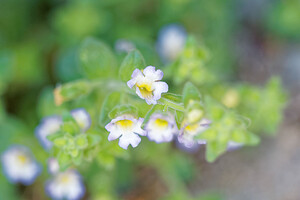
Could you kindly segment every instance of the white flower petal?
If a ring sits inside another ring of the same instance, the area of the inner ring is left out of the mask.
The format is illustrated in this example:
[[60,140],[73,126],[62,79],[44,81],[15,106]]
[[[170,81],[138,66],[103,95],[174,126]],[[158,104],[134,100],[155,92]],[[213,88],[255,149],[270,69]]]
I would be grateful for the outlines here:
[[140,142],[141,142],[141,138],[137,135],[133,133],[129,133],[122,135],[119,140],[119,146],[123,148],[123,149],[127,149],[130,143],[133,148],[137,147]]
[[168,87],[167,83],[163,82],[157,82],[153,83],[155,90],[154,88],[153,96],[154,94],[153,99],[155,100],[159,100],[161,98],[161,94],[164,93],[168,92]]
[[153,66],[150,66],[146,67],[143,71],[143,73],[145,76],[146,77],[153,81],[158,81],[162,79],[164,74],[161,70],[155,70],[155,67]]
[[122,135],[122,132],[118,130],[113,130],[115,131],[111,131],[108,137],[109,142],[110,141],[114,140],[118,138]]
[[151,116],[145,127],[147,131],[147,135],[149,139],[158,143],[165,142],[170,142],[173,138],[173,134],[174,136],[177,132],[178,131],[174,116],[170,114],[168,115],[164,115],[157,113]]
[[142,136],[146,136],[146,131],[141,128],[142,124],[143,124],[144,118],[139,118],[136,123],[135,128],[134,126],[133,132]]
[[131,77],[132,79],[127,82],[128,87],[132,88],[137,82],[139,79],[144,77],[142,73],[139,69],[135,69],[133,72]]

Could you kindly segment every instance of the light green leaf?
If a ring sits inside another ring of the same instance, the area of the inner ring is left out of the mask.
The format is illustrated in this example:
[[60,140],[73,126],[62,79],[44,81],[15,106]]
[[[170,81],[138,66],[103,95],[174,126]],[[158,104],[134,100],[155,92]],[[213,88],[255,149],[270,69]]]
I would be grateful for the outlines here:
[[86,133],[89,147],[90,146],[94,146],[98,144],[101,140],[102,139],[100,135],[95,133],[92,133],[88,132],[89,133]]
[[95,79],[113,77],[116,72],[117,66],[117,64],[115,56],[110,48],[104,43],[94,38],[86,38],[82,43],[79,50],[80,64],[81,69],[83,73],[87,78],[91,79]]
[[201,96],[198,90],[191,82],[187,82],[184,87],[183,92],[183,96],[182,96],[185,107],[189,105],[188,104],[192,101],[196,101],[196,102],[201,100]]
[[120,99],[121,95],[121,94],[117,92],[114,92],[107,96],[102,105],[102,106],[99,119],[99,124],[102,126],[104,126],[110,121],[109,114],[114,107],[119,104]]
[[109,114],[108,114],[111,119],[113,119],[121,115],[126,114],[130,114],[134,116],[137,116],[137,108],[131,105],[127,105],[123,104],[125,105],[118,105],[113,108]]
[[77,148],[82,149],[86,148],[88,146],[88,142],[87,135],[85,134],[82,134],[78,135],[75,139],[75,144]]
[[141,53],[137,50],[132,50],[134,51],[129,52],[127,56],[124,59],[119,70],[119,77],[120,77],[122,81],[126,81],[126,82],[130,80],[132,74],[135,69],[141,69],[145,67],[146,65],[145,61]]
[[60,105],[65,102],[68,101],[73,100],[85,95],[89,94],[92,88],[91,84],[89,81],[85,80],[78,80],[73,82],[72,82],[61,85],[57,87],[54,91],[54,98],[56,105]]
[[61,148],[65,146],[66,144],[67,146],[67,139],[63,137],[60,137],[55,139],[54,138],[53,143],[56,147]]
[[206,160],[209,162],[214,162],[218,157],[219,156],[227,150],[227,143],[219,143],[215,141],[213,142],[208,142],[206,145]]

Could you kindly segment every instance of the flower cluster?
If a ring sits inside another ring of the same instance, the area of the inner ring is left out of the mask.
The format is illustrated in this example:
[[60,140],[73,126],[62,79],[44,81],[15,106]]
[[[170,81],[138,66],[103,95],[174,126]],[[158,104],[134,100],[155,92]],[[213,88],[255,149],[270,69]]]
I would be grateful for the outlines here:
[[[206,140],[199,140],[195,139],[195,136],[200,134],[208,128],[211,122],[207,119],[203,119],[203,110],[195,109],[188,112],[186,118],[182,123],[180,129],[178,129],[174,115],[169,112],[154,112],[146,123],[143,118],[137,118],[130,114],[125,114],[118,116],[105,126],[106,130],[110,133],[108,137],[109,141],[115,140],[119,138],[119,146],[125,149],[127,149],[130,144],[133,148],[137,147],[141,140],[140,136],[147,136],[149,140],[156,142],[156,143],[169,142],[173,140],[174,136],[177,136],[178,143],[186,148],[192,148],[196,145],[201,144],[206,144]],[[131,88],[135,87],[136,93],[141,99],[145,99],[147,104],[157,104],[161,97],[161,94],[168,91],[168,85],[164,82],[159,81],[163,78],[163,73],[161,70],[157,70],[152,66],[148,66],[143,70],[135,69],[132,74],[131,79],[126,84]],[[145,122],[144,130],[141,128]]]

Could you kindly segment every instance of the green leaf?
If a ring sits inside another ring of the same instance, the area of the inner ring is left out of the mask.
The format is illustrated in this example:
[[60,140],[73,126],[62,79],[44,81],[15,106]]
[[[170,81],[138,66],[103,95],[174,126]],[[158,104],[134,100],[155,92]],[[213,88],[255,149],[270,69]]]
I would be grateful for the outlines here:
[[79,154],[79,150],[77,149],[71,149],[69,150],[68,151],[68,152],[71,156],[73,158],[77,157]]
[[94,38],[86,38],[82,43],[79,50],[80,64],[81,69],[83,73],[87,78],[91,79],[95,79],[113,77],[116,72],[117,66],[117,64],[115,56],[110,48],[104,43]]
[[129,52],[127,56],[124,59],[119,70],[119,77],[120,77],[122,81],[126,81],[126,82],[130,80],[132,74],[135,69],[141,69],[145,67],[146,65],[145,61],[141,53],[137,50],[132,50],[134,51]]
[[66,144],[67,146],[67,139],[64,137],[60,137],[55,139],[54,138],[53,143],[56,147],[61,148],[65,146]]
[[53,142],[55,139],[60,138],[64,136],[64,134],[60,132],[56,132],[58,133],[51,134],[45,137],[48,139],[48,140]]
[[89,94],[92,88],[92,87],[89,81],[85,80],[78,80],[73,82],[72,82],[61,85],[57,87],[54,91],[54,97],[56,105],[60,105],[65,102],[68,101],[70,101],[85,95]]
[[178,104],[182,103],[182,95],[180,95],[172,93],[163,93],[162,96],[163,97],[166,99],[168,99],[170,101],[174,102]]
[[190,102],[196,101],[196,102],[201,100],[201,96],[198,90],[191,82],[187,82],[184,87],[183,92],[183,96],[182,96],[184,104],[185,107],[189,105],[187,104],[190,104]]
[[78,166],[81,164],[83,157],[83,153],[82,152],[78,152],[80,153],[75,157],[72,158],[73,163]]
[[71,164],[72,163],[72,159],[71,156],[70,156],[63,151],[61,151],[59,152],[57,157],[60,168],[62,171],[66,170]]
[[114,156],[103,152],[102,152],[98,154],[97,159],[98,163],[103,166],[107,169],[114,169],[112,168],[116,165],[115,164],[116,161]]
[[92,133],[88,132],[89,133],[86,133],[89,147],[90,146],[94,146],[98,144],[101,140],[102,139],[100,135],[95,133]]
[[219,156],[227,150],[227,143],[220,143],[215,141],[213,142],[208,142],[206,145],[206,160],[209,162],[214,162],[218,157]]
[[208,141],[212,141],[216,140],[216,139],[218,135],[218,134],[217,130],[216,130],[212,128],[208,128],[208,129],[204,131],[200,134],[199,133],[196,137],[195,135],[195,139],[198,139]]
[[108,114],[111,119],[113,119],[121,115],[126,114],[130,114],[134,116],[137,116],[137,108],[131,105],[118,105],[114,107],[109,114]]
[[144,118],[143,126],[148,122],[152,114],[156,112],[163,112],[164,108],[164,107],[163,105],[155,104],[157,105],[153,105],[152,107],[147,113]]
[[104,126],[110,121],[109,114],[114,107],[119,104],[121,95],[119,92],[114,92],[112,93],[105,98],[107,99],[105,99],[100,112],[99,123],[102,126]]
[[75,139],[75,144],[77,148],[82,149],[86,148],[88,146],[88,142],[87,135],[85,134],[82,134],[78,135]]

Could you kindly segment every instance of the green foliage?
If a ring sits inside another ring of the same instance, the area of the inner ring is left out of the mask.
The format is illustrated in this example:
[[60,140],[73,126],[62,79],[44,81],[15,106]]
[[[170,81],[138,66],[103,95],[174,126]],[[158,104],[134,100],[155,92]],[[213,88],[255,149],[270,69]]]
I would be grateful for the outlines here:
[[116,59],[115,56],[110,48],[104,43],[94,38],[86,38],[82,43],[79,50],[80,65],[82,73],[89,79],[106,78],[114,77],[116,73],[117,67]]
[[274,78],[270,79],[265,88],[256,88],[252,86],[247,86],[241,87],[240,91],[241,95],[241,103],[239,107],[240,112],[246,113],[246,116],[250,118],[251,122],[249,129],[255,132],[263,132],[269,134],[274,134],[277,129],[280,122],[282,118],[282,114],[285,104],[287,98],[285,93],[282,88],[279,78]]
[[208,119],[212,121],[210,127],[205,131],[197,136],[197,138],[203,140],[207,141],[206,156],[207,161],[211,162],[215,161],[218,156],[219,156],[227,150],[228,142],[235,142],[244,145],[257,145],[259,142],[259,138],[255,135],[247,130],[247,121],[243,119],[243,117],[236,114],[235,112],[228,110],[213,99],[211,98],[206,98],[205,101],[206,111]]
[[116,104],[117,106],[120,100],[120,93],[116,92],[114,92],[107,96],[103,103],[102,108],[100,113],[99,122],[101,126],[105,126],[110,120],[109,118],[109,114]]
[[300,12],[299,14],[300,5],[299,1],[295,0],[290,0],[288,1],[278,1],[271,6],[270,11],[267,16],[266,18],[267,26],[272,32],[279,36],[288,38],[289,39],[299,39],[300,27],[300,23],[298,19],[300,18]]
[[119,72],[119,76],[122,81],[126,81],[130,80],[131,76],[133,70],[137,69],[141,69],[145,67],[146,66],[144,58],[138,50],[134,50],[128,53],[128,54],[124,59],[120,67]]
[[[114,118],[126,114],[144,118],[143,129],[153,114],[158,113],[174,115],[179,135],[184,128],[184,121],[194,125],[206,119],[211,122],[206,130],[197,132],[193,139],[206,141],[206,160],[212,162],[227,151],[229,141],[246,146],[258,145],[261,133],[274,134],[282,119],[282,114],[287,97],[279,79],[273,77],[265,86],[259,87],[226,80],[236,80],[236,52],[232,47],[236,38],[236,33],[240,25],[240,19],[233,17],[236,1],[173,0],[161,1],[123,1],[119,0],[101,1],[48,1],[2,0],[0,8],[0,151],[2,152],[13,144],[23,144],[28,146],[46,170],[46,161],[50,156],[58,159],[62,171],[72,167],[78,169],[83,176],[89,199],[122,199],[144,181],[143,176],[136,171],[141,168],[149,168],[157,173],[158,178],[167,188],[161,199],[222,200],[219,195],[191,195],[188,187],[201,172],[197,172],[193,158],[186,153],[176,149],[175,143],[157,144],[144,137],[137,148],[125,150],[118,145],[118,141],[107,141],[108,133],[104,127]],[[265,27],[269,30],[267,39],[275,35],[285,39],[297,39],[299,35],[299,2],[295,0],[277,1],[266,11]],[[135,69],[144,69],[148,64],[164,71],[163,81],[169,85],[169,93],[163,93],[157,105],[147,105],[144,100],[139,98],[133,89],[129,89],[126,84]],[[189,36],[179,57],[169,63],[163,63],[156,52],[155,42],[160,28],[170,22],[179,22],[194,36]],[[52,115],[60,115],[64,119],[59,131],[46,137],[54,144],[50,151],[43,151],[37,139],[33,137],[34,130],[40,119]],[[42,190],[42,183],[26,187],[15,187],[0,176],[0,196],[9,199],[26,199],[26,195]],[[92,126],[83,133],[76,121],[68,112],[76,108],[85,108],[91,116]],[[111,49],[117,39],[129,40],[135,49],[126,54]],[[38,180],[44,182],[49,176],[44,173]],[[268,45],[273,41],[269,41],[261,44]],[[273,49],[266,45],[265,50]]]
[[189,37],[185,47],[182,53],[179,57],[177,61],[173,63],[170,67],[170,74],[173,78],[176,85],[182,84],[188,80],[197,85],[207,84],[215,80],[215,76],[209,70],[207,66],[207,61],[208,57],[206,49],[202,46],[198,45],[197,41],[193,37]]

